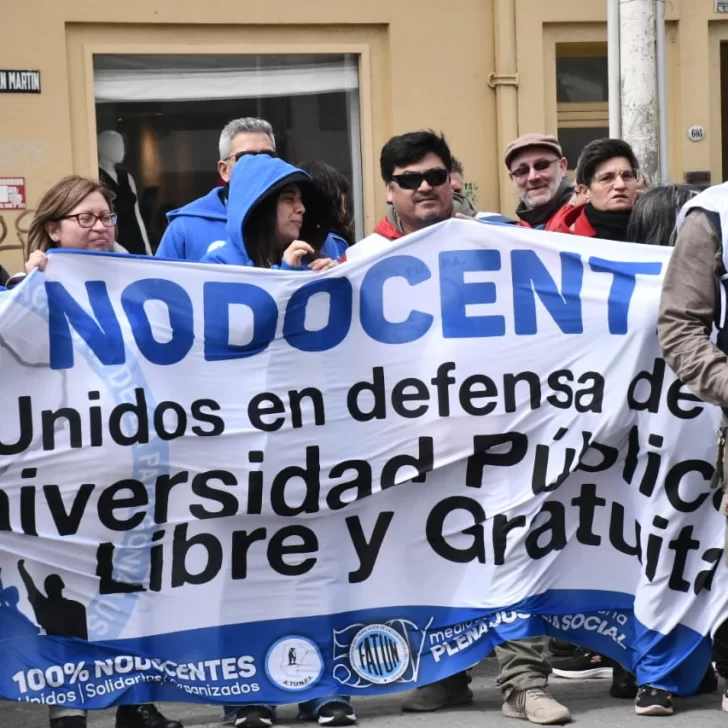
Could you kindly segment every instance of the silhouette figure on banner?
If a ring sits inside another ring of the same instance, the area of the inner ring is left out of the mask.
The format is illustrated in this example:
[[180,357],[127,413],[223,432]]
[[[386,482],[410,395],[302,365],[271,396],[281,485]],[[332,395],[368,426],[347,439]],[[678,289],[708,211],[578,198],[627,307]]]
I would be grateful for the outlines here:
[[51,574],[45,579],[44,586],[46,594],[42,593],[35,585],[25,566],[24,560],[19,560],[18,565],[19,572],[28,592],[28,599],[34,611],[38,625],[49,635],[57,636],[74,637],[84,640],[88,640],[86,608],[82,603],[65,598],[62,594],[66,584],[58,574]]
[[295,665],[296,663],[296,651],[295,647],[291,647],[288,652],[288,664],[291,665]]
[[[0,608],[7,608],[19,612],[18,605],[20,597],[17,587],[3,587],[1,575],[0,577]],[[0,576],[3,570],[0,569]]]
[[0,569],[0,633],[11,634],[15,636],[19,636],[24,633],[35,635],[39,633],[38,627],[20,611],[18,606],[20,599],[19,590],[15,586],[4,587],[1,578],[2,569]]

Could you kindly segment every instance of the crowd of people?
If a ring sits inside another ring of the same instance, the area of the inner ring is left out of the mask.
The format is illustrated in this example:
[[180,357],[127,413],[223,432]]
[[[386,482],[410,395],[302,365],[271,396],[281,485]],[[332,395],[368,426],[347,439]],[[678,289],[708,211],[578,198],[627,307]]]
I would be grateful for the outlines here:
[[[386,211],[370,236],[356,242],[349,200],[349,180],[328,164],[316,160],[297,167],[277,157],[274,131],[265,119],[245,118],[232,121],[221,131],[217,169],[224,184],[168,215],[169,223],[156,253],[159,258],[258,267],[321,271],[387,248],[399,238],[454,217],[495,225],[513,225],[605,240],[667,246],[677,244],[666,277],[658,332],[668,363],[705,401],[728,407],[728,328],[722,328],[717,346],[709,339],[714,320],[725,327],[725,303],[728,291],[723,230],[728,234],[728,194],[716,187],[706,192],[687,185],[650,185],[631,146],[621,139],[599,139],[586,144],[579,158],[574,181],[567,175],[567,161],[556,137],[538,133],[525,134],[507,145],[503,160],[519,199],[514,218],[478,210],[465,194],[464,167],[453,155],[444,137],[426,129],[395,136],[381,150],[380,169],[387,196]],[[496,649],[504,715],[540,724],[561,724],[571,721],[570,711],[546,690],[550,673],[566,678],[612,677],[611,696],[633,700],[638,715],[670,715],[673,711],[672,694],[658,686],[639,685],[635,676],[607,657],[543,637],[500,644]],[[44,269],[50,248],[117,251],[113,194],[101,182],[72,175],[55,184],[41,199],[29,232],[29,253],[24,273],[0,278],[9,289],[35,268]],[[473,700],[468,670],[410,692],[401,706],[407,712],[435,711],[467,704]],[[299,705],[300,716],[332,726],[353,725],[357,719],[348,695],[331,695]],[[119,707],[116,728],[181,728],[182,723],[165,718],[153,704]],[[239,728],[267,728],[275,722],[274,705],[248,704],[225,706],[225,719]],[[84,711],[54,707],[49,715],[51,728],[86,728]],[[728,678],[728,638],[722,627],[714,639],[717,673]],[[711,665],[698,689],[700,693],[717,691],[717,675]],[[728,689],[722,706],[728,711]]]

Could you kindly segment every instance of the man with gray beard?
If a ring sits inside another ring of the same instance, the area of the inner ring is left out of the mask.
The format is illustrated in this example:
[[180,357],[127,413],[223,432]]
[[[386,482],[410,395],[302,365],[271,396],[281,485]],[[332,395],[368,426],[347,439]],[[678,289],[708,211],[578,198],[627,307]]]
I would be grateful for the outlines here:
[[553,136],[536,133],[528,133],[511,142],[505,150],[504,160],[515,189],[520,199],[516,212],[520,220],[519,225],[532,228],[543,229],[554,214],[570,201],[574,195],[574,186],[567,176],[567,162],[557,138]]

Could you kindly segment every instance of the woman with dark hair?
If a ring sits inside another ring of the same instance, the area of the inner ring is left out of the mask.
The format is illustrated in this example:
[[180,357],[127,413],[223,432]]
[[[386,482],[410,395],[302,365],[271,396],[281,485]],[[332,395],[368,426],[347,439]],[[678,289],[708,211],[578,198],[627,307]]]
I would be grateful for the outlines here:
[[341,256],[345,253],[347,247],[354,244],[353,219],[349,211],[349,199],[350,185],[346,176],[330,165],[321,161],[310,161],[302,163],[299,167],[311,176],[314,186],[323,196],[329,209],[330,218],[332,222],[331,235],[341,246]]
[[243,157],[234,167],[229,190],[227,223],[228,237],[226,242],[206,255],[202,262],[273,268],[322,270],[335,264],[339,257],[339,245],[329,233],[331,226],[331,212],[324,197],[318,191],[307,173],[279,159],[262,154]]
[[592,141],[584,147],[577,163],[576,175],[577,191],[586,202],[574,206],[568,203],[558,211],[546,226],[546,230],[616,241],[625,241],[631,212],[636,202],[639,176],[639,163],[630,145],[622,140],[606,138]]
[[684,184],[654,186],[647,190],[638,200],[632,212],[627,230],[627,241],[662,246],[669,246],[674,232],[678,213],[686,202],[699,193],[699,189],[693,186]]
[[[204,257],[202,262],[267,268],[323,270],[336,264],[338,247],[329,232],[331,225],[331,210],[307,173],[277,158],[260,154],[242,157],[232,171],[228,202],[227,242]],[[326,696],[299,704],[299,718],[312,719],[325,726],[348,726],[356,723],[356,716],[348,696],[336,695]],[[235,728],[270,728],[275,721],[275,706],[266,704],[250,703],[225,706],[225,720],[232,722]]]

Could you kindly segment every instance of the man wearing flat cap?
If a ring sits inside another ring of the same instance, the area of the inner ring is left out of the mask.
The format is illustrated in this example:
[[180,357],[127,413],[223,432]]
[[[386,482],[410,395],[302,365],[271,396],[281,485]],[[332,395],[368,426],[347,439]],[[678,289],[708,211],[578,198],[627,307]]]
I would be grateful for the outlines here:
[[520,199],[516,212],[522,226],[542,229],[559,210],[574,197],[574,186],[567,176],[567,161],[563,154],[558,139],[554,136],[537,133],[527,133],[511,142],[505,150],[504,160],[515,189]]

